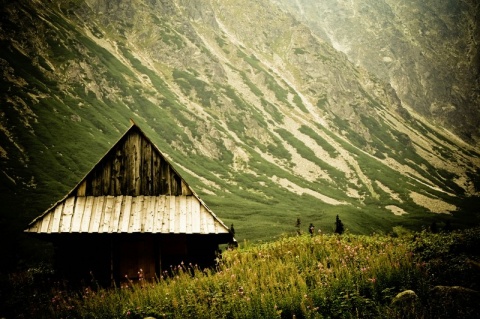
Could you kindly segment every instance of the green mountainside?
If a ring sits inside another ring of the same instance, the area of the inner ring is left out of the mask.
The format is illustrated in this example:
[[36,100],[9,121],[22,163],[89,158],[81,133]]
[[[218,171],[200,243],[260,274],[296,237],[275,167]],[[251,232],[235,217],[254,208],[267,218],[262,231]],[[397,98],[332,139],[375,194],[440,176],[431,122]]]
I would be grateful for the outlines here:
[[[2,240],[13,244],[3,248],[5,255],[17,259],[30,243],[18,234],[30,221],[67,193],[100,159],[129,126],[129,118],[133,119],[171,161],[187,182],[227,225],[234,224],[238,240],[269,240],[283,233],[294,232],[296,219],[301,218],[303,228],[310,223],[325,232],[332,232],[336,214],[340,216],[347,229],[355,233],[388,232],[397,225],[418,229],[435,221],[461,227],[478,223],[480,180],[480,154],[473,130],[467,139],[463,131],[456,135],[435,123],[444,123],[411,105],[413,97],[397,93],[397,85],[361,63],[354,63],[307,23],[270,1],[138,0],[4,1],[0,10],[0,106],[1,216]],[[470,104],[464,104],[470,115],[462,122],[468,128],[480,112]],[[436,33],[437,41],[431,41],[427,52],[435,52],[444,35]],[[416,90],[416,83],[405,79],[404,87]],[[461,87],[476,94],[473,87]]]

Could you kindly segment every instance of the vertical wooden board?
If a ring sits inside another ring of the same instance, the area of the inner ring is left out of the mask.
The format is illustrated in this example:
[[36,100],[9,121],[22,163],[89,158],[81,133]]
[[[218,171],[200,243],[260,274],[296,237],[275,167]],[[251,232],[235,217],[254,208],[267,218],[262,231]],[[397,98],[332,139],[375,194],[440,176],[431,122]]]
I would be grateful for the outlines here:
[[174,233],[177,222],[175,219],[176,207],[176,200],[175,196],[168,196],[169,204],[169,231],[170,233]]
[[158,197],[152,196],[146,196],[145,199],[144,203],[145,215],[145,223],[143,228],[145,232],[152,233],[154,232],[154,221],[155,209],[157,198]]
[[114,210],[113,217],[111,223],[111,227],[110,227],[112,232],[118,232],[121,228],[121,220],[123,216],[124,197],[122,194],[121,196],[117,196],[115,197]]
[[207,231],[206,224],[205,213],[206,211],[204,206],[202,205],[200,205],[200,212],[199,216],[200,226],[200,232],[201,234],[205,234]]
[[100,226],[102,232],[111,233],[111,220],[113,217],[115,198],[114,196],[106,196],[105,200],[104,209],[104,218],[102,223]]
[[133,195],[134,184],[133,183],[134,178],[133,167],[134,164],[133,159],[134,158],[132,148],[133,142],[132,144],[132,139],[131,135],[130,135],[126,137],[126,138],[123,152],[125,160],[125,165],[123,175],[125,182],[126,195],[130,195],[129,196]]
[[61,220],[64,204],[64,202],[61,202],[56,206],[53,217],[53,221],[51,225],[51,227],[48,232],[51,233],[58,233],[60,230],[60,226]]
[[142,140],[140,135],[136,133],[135,137],[134,146],[133,151],[134,149],[134,185],[135,195],[140,195],[140,187],[142,183],[140,172],[141,172],[142,158],[141,159]]
[[167,205],[166,196],[164,195],[160,195],[157,200],[156,211],[155,224],[157,231],[158,232],[163,233],[168,232],[168,226],[166,225],[168,222],[167,213],[166,215],[167,209]]
[[151,231],[152,233],[156,233],[159,232],[158,227],[157,221],[158,221],[157,215],[157,211],[159,202],[159,196],[151,196],[152,200],[151,207],[152,205],[151,220]]
[[166,194],[170,196],[172,195],[171,174],[170,166],[165,160],[163,163],[165,173],[166,187]]
[[177,184],[178,180],[178,177],[174,170],[171,168],[169,169],[170,173],[170,185],[171,183],[170,190],[170,194],[173,195],[178,195],[178,188],[181,186]]
[[168,233],[170,228],[170,200],[168,195],[162,195],[162,198],[164,198],[164,203],[162,215],[162,233]]
[[192,233],[192,204],[193,196],[186,196],[186,209],[185,207],[186,213],[186,226],[185,233],[190,234]]
[[92,187],[93,185],[93,190],[92,195],[95,196],[101,196],[102,194],[102,177],[103,175],[101,171],[100,172],[98,168],[96,168],[94,172],[94,177]]
[[87,196],[86,200],[85,207],[82,219],[81,225],[80,232],[88,232],[90,223],[90,219],[92,214],[92,210],[94,198],[93,196]]
[[192,196],[191,210],[192,226],[192,231],[195,235],[196,234],[200,233],[200,221],[201,223],[200,214],[200,203],[197,198],[196,198]]
[[121,148],[120,147],[118,151],[120,155],[119,159],[120,159],[118,175],[118,178],[120,182],[121,187],[120,185],[121,192],[120,194],[124,195],[128,195],[128,182],[129,178],[128,173],[128,168],[129,156],[126,152],[127,149],[125,144],[127,140],[127,138]]
[[87,186],[86,180],[83,180],[80,184],[77,189],[77,194],[75,194],[79,197],[87,196],[86,195],[86,184]]
[[193,195],[193,194],[190,188],[182,178],[181,182],[182,192],[183,195],[187,195],[188,196]]
[[53,211],[51,211],[45,214],[43,218],[41,218],[35,222],[34,227],[37,227],[37,232],[46,233],[48,233],[49,225],[53,215]]
[[215,218],[213,221],[214,225],[213,226],[213,232],[216,234],[221,233],[219,232],[224,233],[226,232],[222,231],[223,230],[223,226],[222,228],[220,224]]
[[132,223],[131,219],[132,217],[133,201],[133,197],[131,196],[125,196],[125,204],[123,214],[122,227],[121,231],[123,232],[121,233],[126,233],[130,232],[130,224]]
[[114,187],[114,191],[112,195],[118,196],[122,194],[122,171],[121,171],[123,159],[122,154],[122,150],[119,148],[115,150],[115,153],[113,161],[112,176],[112,182]]
[[134,228],[136,224],[135,218],[136,218],[137,201],[137,197],[133,195],[132,199],[132,203],[130,213],[130,219],[129,223],[128,230],[129,233],[134,231]]
[[140,230],[141,232],[145,232],[146,230],[146,221],[148,217],[148,207],[150,200],[150,196],[142,196],[143,198],[143,203],[141,211],[141,221]]
[[161,160],[158,155],[154,148],[152,151],[152,181],[152,195],[153,195],[157,196],[161,194],[161,175],[160,166]]
[[103,210],[103,206],[105,198],[104,196],[96,196],[94,199],[94,203],[92,209],[92,214],[90,223],[89,228],[89,233],[96,233],[100,232],[100,226],[104,209]]
[[82,217],[83,216],[86,202],[86,196],[76,197],[76,201],[72,218],[71,227],[71,231],[74,232],[80,232],[81,227]]
[[214,218],[210,213],[208,210],[206,210],[205,215],[206,215],[207,229],[208,229],[207,233],[215,233],[214,222]]
[[132,207],[132,196],[125,196],[123,197],[122,210],[122,215],[120,221],[118,230],[120,233],[124,233],[128,232],[128,225],[130,221],[130,210]]
[[130,214],[132,206],[132,196],[125,196],[124,200],[123,213],[123,217],[121,221],[120,233],[121,232],[129,232]]
[[130,228],[131,232],[141,232],[142,230],[141,228],[143,216],[143,203],[144,199],[143,196],[136,196],[133,201],[132,208],[132,213],[131,226]]
[[176,216],[178,221],[177,232],[180,233],[185,233],[186,231],[186,196],[176,196],[177,207],[177,211]]
[[65,202],[64,210],[62,215],[63,215],[60,226],[60,232],[71,232],[71,224],[73,213],[75,202],[75,196],[70,196],[72,197],[67,198]]
[[112,168],[112,163],[109,157],[109,161],[103,162],[103,166],[101,178],[101,190],[102,190],[100,195],[107,195],[111,194],[110,191],[111,184],[112,180],[112,174],[111,176]]
[[153,183],[154,177],[152,174],[152,145],[146,141],[144,141],[144,146],[142,149],[143,153],[142,158],[143,165],[142,166],[142,173],[141,177],[142,183],[142,194],[149,196],[153,195]]

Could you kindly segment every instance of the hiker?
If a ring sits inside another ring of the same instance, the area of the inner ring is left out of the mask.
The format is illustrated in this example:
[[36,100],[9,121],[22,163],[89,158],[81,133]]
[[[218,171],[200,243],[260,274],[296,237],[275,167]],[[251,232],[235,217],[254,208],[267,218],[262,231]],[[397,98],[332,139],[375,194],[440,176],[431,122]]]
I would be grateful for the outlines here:
[[315,228],[313,224],[311,222],[310,224],[309,229],[309,233],[310,233],[312,237],[314,234],[314,230]]

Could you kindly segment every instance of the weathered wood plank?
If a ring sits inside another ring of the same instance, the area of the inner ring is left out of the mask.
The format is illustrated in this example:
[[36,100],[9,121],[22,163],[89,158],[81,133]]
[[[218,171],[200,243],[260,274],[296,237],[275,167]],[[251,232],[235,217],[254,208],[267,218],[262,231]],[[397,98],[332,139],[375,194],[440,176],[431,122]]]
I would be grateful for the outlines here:
[[80,232],[81,228],[82,219],[84,212],[86,201],[86,197],[82,196],[81,197],[77,197],[73,214],[71,226],[71,231],[74,232]]
[[145,220],[144,218],[145,223],[142,228],[145,232],[149,233],[154,231],[154,225],[155,221],[154,219],[156,200],[157,202],[157,197],[151,196],[147,197],[145,197],[144,208],[145,206]]
[[124,199],[124,203],[122,211],[123,213],[120,230],[120,232],[128,232],[129,230],[130,218],[130,214],[132,206],[132,197],[130,196],[125,196]]
[[185,233],[186,231],[186,196],[176,196],[178,207],[177,205],[177,210],[176,217],[178,221],[177,232],[180,233]]
[[120,232],[119,231],[121,226],[121,222],[123,215],[123,207],[124,197],[122,194],[121,196],[117,196],[115,197],[114,208],[113,217],[112,219],[110,228],[112,233]]
[[143,196],[136,196],[133,201],[132,210],[132,217],[131,230],[128,232],[141,232],[142,230],[141,225],[142,227],[143,211],[143,203],[144,199]]
[[162,164],[162,177],[164,180],[164,193],[169,196],[173,195],[172,194],[171,189],[171,183],[170,168],[166,161],[163,161]]
[[59,232],[61,220],[62,213],[63,211],[64,204],[62,201],[56,208],[54,212],[53,218],[53,222],[51,227],[48,232],[50,232],[48,233],[55,232],[53,233]]
[[49,212],[44,217],[39,219],[35,224],[35,225],[37,228],[37,232],[46,233],[48,233],[50,221],[52,218],[52,214],[53,213]]
[[164,227],[165,221],[164,217],[165,207],[165,195],[161,195],[157,197],[157,198],[155,210],[155,232],[162,233],[164,232]]
[[122,194],[122,169],[121,171],[123,159],[122,152],[122,151],[119,147],[114,153],[114,157],[112,167],[112,175],[113,191],[112,195],[118,196]]
[[94,202],[92,208],[92,212],[91,221],[89,227],[89,233],[95,233],[99,232],[100,228],[100,225],[103,213],[103,206],[105,197],[103,196],[95,196],[94,198]]
[[192,214],[192,232],[196,234],[200,233],[200,224],[201,220],[200,215],[200,203],[197,198],[193,198],[192,196],[192,202],[191,206]]
[[187,234],[191,234],[192,232],[192,204],[193,196],[186,196],[186,205],[185,209],[186,213],[186,227],[185,231]]
[[101,193],[96,196],[106,195],[110,194],[110,189],[112,180],[111,176],[112,168],[112,164],[114,164],[110,161],[104,161],[102,166],[103,166],[101,178]]
[[161,195],[162,188],[161,183],[162,183],[162,179],[160,167],[161,163],[161,159],[159,155],[156,152],[152,151],[152,178],[153,184],[152,191],[152,195],[157,195],[155,196]]
[[141,177],[142,187],[141,193],[148,196],[153,195],[153,184],[155,177],[152,171],[153,162],[152,155],[153,157],[152,151],[152,147],[151,143],[144,142],[144,144],[142,148],[143,152],[142,159],[143,164],[142,167],[142,173]]
[[76,195],[80,197],[86,196],[86,192],[87,184],[85,179],[84,181],[82,181],[79,185],[77,189],[77,193]]
[[193,194],[190,188],[182,178],[181,182],[181,186],[182,192],[183,195],[187,195],[188,196],[193,195]]
[[60,232],[71,232],[71,224],[73,213],[75,202],[75,196],[70,196],[72,197],[67,198],[65,202],[64,211],[63,209],[62,219],[60,227]]
[[90,219],[92,211],[93,202],[94,198],[93,196],[87,196],[86,199],[85,203],[85,207],[83,213],[80,230],[80,232],[88,232],[90,223]]
[[138,202],[136,196],[133,196],[132,199],[132,205],[130,211],[130,219],[128,227],[128,233],[132,233],[134,228],[135,222],[135,218],[137,207]]
[[142,153],[141,136],[138,134],[136,134],[135,137],[133,149],[134,161],[134,167],[133,165],[134,173],[134,196],[136,196],[140,195],[141,185],[142,181],[141,180],[141,176],[140,171],[141,173],[142,157]]
[[111,233],[111,221],[113,217],[115,198],[114,196],[106,196],[105,200],[104,209],[104,218],[102,223],[100,226],[102,232]]
[[205,209],[201,204],[200,209],[199,219],[200,227],[200,233],[204,234],[205,233],[207,232],[206,226],[205,213]]
[[176,210],[176,201],[175,196],[168,196],[169,204],[169,232],[171,233],[175,233],[176,222],[175,218]]
[[205,213],[207,225],[207,233],[215,233],[214,224],[214,219],[212,215],[206,210]]

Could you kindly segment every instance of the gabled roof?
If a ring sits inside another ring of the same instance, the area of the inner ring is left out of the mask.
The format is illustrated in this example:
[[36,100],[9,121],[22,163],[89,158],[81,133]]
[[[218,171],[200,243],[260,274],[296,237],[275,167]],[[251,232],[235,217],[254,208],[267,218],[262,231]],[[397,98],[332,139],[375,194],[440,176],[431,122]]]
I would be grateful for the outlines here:
[[144,233],[229,234],[229,229],[208,207],[191,188],[152,142],[146,136],[135,123],[130,128],[79,183],[64,197],[31,222],[25,232],[45,234],[60,233]]

